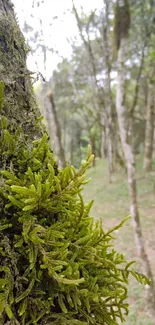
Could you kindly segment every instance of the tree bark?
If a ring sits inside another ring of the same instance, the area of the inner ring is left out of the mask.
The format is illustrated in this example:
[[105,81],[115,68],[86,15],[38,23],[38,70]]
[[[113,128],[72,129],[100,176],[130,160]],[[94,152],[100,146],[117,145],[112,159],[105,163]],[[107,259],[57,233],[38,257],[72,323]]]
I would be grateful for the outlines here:
[[16,21],[12,2],[9,0],[0,0],[0,81],[4,83],[4,101],[3,106],[1,110],[1,115],[6,116],[8,121],[9,128],[11,132],[15,132],[20,125],[23,131],[23,135],[28,142],[37,137],[41,135],[40,129],[36,127],[36,119],[39,115],[39,111],[35,101],[31,83],[30,73],[27,69],[26,64],[26,57],[28,50],[26,47],[25,40],[22,34]]
[[127,37],[123,37],[120,41],[120,45],[118,50],[117,69],[118,69],[117,82],[116,107],[117,111],[120,134],[121,142],[126,162],[127,173],[128,177],[128,185],[130,201],[130,210],[132,218],[134,232],[136,244],[137,251],[142,263],[143,271],[151,280],[151,285],[146,287],[147,291],[148,309],[151,314],[155,315],[155,294],[154,289],[153,278],[151,269],[147,255],[145,250],[143,238],[140,221],[138,208],[137,197],[136,179],[135,162],[134,156],[131,143],[128,142],[127,125],[127,108],[125,102],[125,77],[126,73],[125,68],[126,54],[125,52],[128,47],[128,42]]
[[114,162],[115,162],[114,153],[115,150],[114,145],[114,126],[113,115],[114,106],[112,98],[111,83],[111,75],[110,77],[111,72],[110,53],[108,37],[109,25],[110,27],[109,20],[109,1],[105,0],[106,15],[105,20],[105,26],[103,30],[103,42],[104,46],[105,66],[105,76],[106,74],[105,83],[105,87],[106,93],[105,91],[106,96],[105,100],[106,108],[106,126],[107,146],[108,157],[109,171],[110,179],[111,181],[111,176],[115,169]]
[[144,168],[146,171],[150,171],[152,168],[152,163],[153,145],[154,127],[154,115],[155,97],[155,88],[153,83],[150,83],[148,87],[148,96],[147,103],[146,120],[145,137],[145,141],[144,160]]
[[100,147],[101,157],[102,159],[106,159],[107,155],[106,148],[106,137],[105,126],[101,126],[101,149]]
[[95,139],[94,135],[90,133],[90,142],[92,153],[93,155],[94,153],[94,157],[92,165],[93,163],[93,167],[97,166],[96,165],[95,153],[96,153],[95,143]]
[[47,110],[51,116],[51,122],[53,134],[54,142],[54,152],[56,156],[58,161],[58,166],[59,164],[60,168],[64,168],[66,164],[65,159],[65,155],[61,140],[61,129],[57,115],[54,99],[52,93],[50,93],[47,97],[46,103],[45,106]]

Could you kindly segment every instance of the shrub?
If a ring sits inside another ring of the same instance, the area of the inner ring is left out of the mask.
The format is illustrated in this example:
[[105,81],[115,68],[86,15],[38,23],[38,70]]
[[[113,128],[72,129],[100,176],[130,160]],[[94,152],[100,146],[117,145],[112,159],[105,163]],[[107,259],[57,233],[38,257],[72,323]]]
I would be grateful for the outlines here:
[[19,324],[23,325],[36,324],[79,325],[93,324],[98,325],[104,324],[117,325],[119,320],[123,321],[128,312],[128,304],[126,303],[128,278],[129,274],[135,276],[139,282],[147,283],[147,279],[143,276],[130,269],[131,263],[126,262],[123,255],[116,252],[111,243],[113,231],[122,226],[123,222],[115,228],[105,232],[102,227],[102,222],[96,222],[88,215],[93,202],[85,204],[81,193],[85,180],[85,172],[93,158],[89,150],[87,159],[78,172],[73,166],[68,165],[63,169],[59,171],[49,147],[46,134],[41,140],[34,141],[31,148],[25,144],[21,134],[18,131],[12,136],[7,129],[7,123],[3,117],[1,123],[2,132],[1,139],[1,160],[4,167],[1,174],[0,185],[0,314],[0,324]]

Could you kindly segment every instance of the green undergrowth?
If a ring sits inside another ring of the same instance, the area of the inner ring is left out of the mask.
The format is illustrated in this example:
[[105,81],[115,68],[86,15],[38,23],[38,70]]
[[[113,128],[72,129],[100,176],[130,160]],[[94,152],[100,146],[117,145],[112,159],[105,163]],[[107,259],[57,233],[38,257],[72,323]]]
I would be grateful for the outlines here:
[[95,221],[89,214],[92,202],[86,204],[81,193],[83,187],[87,182],[85,178],[85,173],[93,158],[89,149],[86,163],[77,171],[73,166],[67,165],[65,169],[59,171],[49,147],[46,134],[42,139],[34,141],[30,148],[26,145],[18,129],[15,135],[10,134],[7,128],[7,123],[3,117],[1,123],[1,158],[3,165],[0,181],[0,324],[8,324],[9,320],[14,324],[26,325],[33,324],[45,324],[74,325],[99,324],[116,325],[123,321],[128,312],[128,304],[126,299],[128,295],[128,278],[130,274],[140,282],[145,284],[149,281],[142,275],[136,272],[132,267],[133,262],[126,262],[124,256],[116,251],[112,243],[114,231],[118,230],[123,224],[125,220],[121,222],[118,226],[112,227],[108,231],[104,231],[101,221]]
[[[84,198],[87,202],[95,197],[95,201],[91,210],[91,215],[98,219],[102,217],[103,228],[107,230],[122,220],[129,211],[129,203],[127,183],[126,173],[123,169],[117,168],[117,171],[113,175],[111,185],[108,181],[108,170],[106,161],[98,160],[95,168],[90,168],[87,172],[87,177],[91,177],[91,182],[86,185],[84,191]],[[154,186],[155,182],[155,160],[153,163],[153,167],[152,172],[146,173],[143,168],[143,156],[138,156],[136,161],[138,196],[138,201],[140,214],[141,224],[145,242],[146,249],[151,265],[155,277],[155,261],[154,257],[155,245],[155,239],[154,235],[155,221],[154,213],[155,209],[155,190]],[[130,277],[129,288],[129,297],[130,311],[125,322],[125,325],[154,325],[154,319],[152,320],[147,314],[145,299],[145,288],[139,285]],[[127,259],[136,259],[136,266],[137,270],[141,271],[141,264],[137,256],[132,225],[132,220],[129,220],[123,227],[123,228],[116,233],[115,247],[124,254]]]

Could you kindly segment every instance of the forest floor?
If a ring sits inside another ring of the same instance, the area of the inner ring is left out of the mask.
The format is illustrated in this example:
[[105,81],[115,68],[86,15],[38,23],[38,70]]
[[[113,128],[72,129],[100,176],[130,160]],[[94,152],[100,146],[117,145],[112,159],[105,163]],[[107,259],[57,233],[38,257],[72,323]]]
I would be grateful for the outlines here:
[[[90,214],[96,218],[103,218],[103,225],[104,229],[112,228],[119,223],[122,219],[130,214],[129,209],[129,203],[126,174],[124,170],[118,168],[117,172],[114,173],[112,183],[109,185],[108,178],[108,174],[106,162],[98,160],[95,167],[91,167],[87,172],[87,178],[91,177],[91,181],[85,186],[84,195],[86,202],[88,202],[93,199],[94,203]],[[155,277],[155,162],[153,167],[153,171],[149,173],[145,173],[143,169],[141,160],[137,158],[137,173],[138,195],[139,210],[143,234],[144,236],[146,249],[151,265]],[[130,312],[124,325],[155,325],[155,320],[150,319],[145,308],[145,290],[143,286],[132,279],[130,279],[130,290],[129,294]],[[119,231],[115,233],[116,238],[115,242],[117,250],[125,255],[128,260],[137,260],[136,267],[141,273],[142,271],[140,262],[137,257],[133,231],[132,226],[132,220],[129,219]]]

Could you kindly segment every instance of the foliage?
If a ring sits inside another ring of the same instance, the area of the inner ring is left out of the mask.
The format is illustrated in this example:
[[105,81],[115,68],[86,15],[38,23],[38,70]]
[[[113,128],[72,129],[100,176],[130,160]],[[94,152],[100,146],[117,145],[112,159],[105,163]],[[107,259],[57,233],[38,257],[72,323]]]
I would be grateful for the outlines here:
[[81,195],[82,187],[86,183],[85,172],[93,158],[89,149],[87,161],[78,172],[73,166],[67,165],[65,169],[58,170],[48,144],[46,135],[40,140],[35,140],[31,149],[26,146],[19,131],[15,135],[11,135],[7,129],[7,123],[3,117],[1,123],[2,132],[1,145],[2,157],[5,157],[5,168],[2,172],[0,194],[1,209],[0,228],[0,318],[0,324],[4,324],[10,319],[13,324],[65,324],[77,324],[81,325],[88,324],[100,324],[117,325],[119,320],[123,321],[125,316],[128,312],[128,306],[126,302],[128,277],[130,273],[141,283],[148,283],[147,279],[130,268],[133,262],[127,263],[123,255],[116,252],[111,243],[113,231],[121,227],[124,222],[107,232],[102,229],[102,224],[94,221],[88,214],[93,203],[85,204]]
[[[107,94],[106,77],[107,70],[106,57],[106,48],[104,40],[105,32],[107,36],[109,48],[108,68],[111,71],[110,76],[111,80],[110,84],[114,109],[113,118],[117,126],[117,118],[115,110],[116,94],[116,74],[117,70],[116,63],[116,49],[115,47],[119,48],[120,39],[126,35],[130,26],[129,37],[129,45],[127,50],[126,79],[126,103],[128,110],[129,119],[131,118],[134,126],[132,139],[136,154],[140,152],[144,147],[145,131],[144,133],[145,124],[146,106],[148,94],[148,86],[152,79],[154,63],[154,23],[155,11],[154,1],[143,0],[136,0],[124,1],[124,6],[120,8],[115,0],[104,0],[97,9],[95,4],[91,4],[89,13],[84,7],[78,8],[81,31],[87,43],[87,48],[80,36],[76,34],[75,38],[68,39],[72,49],[72,55],[66,59],[66,50],[60,55],[58,61],[60,61],[55,71],[52,73],[53,65],[49,66],[49,62],[54,62],[47,58],[46,69],[38,68],[46,75],[45,70],[51,71],[51,79],[48,85],[53,92],[58,116],[60,122],[64,148],[67,161],[77,166],[84,158],[87,148],[87,142],[91,143],[91,125],[95,125],[95,135],[94,140],[95,154],[96,158],[101,156],[103,144],[102,141],[103,130],[105,133],[105,127],[106,121],[103,122],[102,109],[106,107],[99,99],[100,96],[96,90],[96,83],[100,88],[100,93],[105,104],[109,98]],[[50,50],[46,43],[49,38],[51,41],[51,27],[48,28],[49,36],[45,38],[47,31],[43,23],[38,30],[29,31],[27,27],[26,37],[34,50],[33,55],[36,55],[35,60],[36,62],[38,53],[43,56],[45,51],[48,57]],[[32,10],[32,16],[38,20],[39,14],[42,21],[42,12],[48,9],[48,4],[38,1],[38,9],[36,4]],[[43,97],[38,90],[38,103],[48,123],[49,119],[43,107]],[[54,27],[57,20],[51,17],[52,30],[56,32],[58,27]],[[87,140],[84,147],[81,144],[84,136]],[[64,22],[68,20],[67,11],[63,18]],[[117,151],[121,155],[119,141],[118,140]],[[92,57],[88,51],[88,44],[91,49]],[[28,16],[27,25],[32,23]],[[108,19],[106,19],[106,7],[108,14]],[[115,38],[116,47],[114,46],[114,34]],[[49,133],[52,139],[52,130]],[[57,18],[61,20],[61,14]],[[35,50],[37,43],[39,48]],[[39,7],[45,8],[40,11]],[[106,146],[107,147],[108,139],[106,139]],[[117,134],[119,128],[116,126]],[[97,75],[94,79],[94,73]]]
[[[90,168],[86,173],[88,178],[92,178],[91,182],[86,185],[84,189],[84,199],[88,202],[95,197],[95,201],[91,210],[92,215],[98,218],[102,217],[104,229],[115,225],[120,222],[122,217],[129,211],[128,190],[128,185],[125,179],[125,173],[121,168],[116,172],[112,184],[108,184],[108,168],[107,161],[97,160],[95,168]],[[154,216],[154,178],[155,174],[154,171],[146,174],[143,168],[143,156],[140,154],[136,160],[138,201],[139,203],[141,215],[141,224],[144,235],[144,241],[147,241],[147,251],[154,276],[155,274],[154,251],[155,247],[154,228],[155,223]],[[140,285],[132,278],[130,278],[129,285],[129,292],[128,301],[130,306],[129,313],[124,324],[127,325],[154,325],[154,317],[148,315],[145,297],[146,292],[145,287]],[[137,255],[135,249],[135,243],[133,239],[133,232],[131,219],[117,232],[115,243],[118,251],[125,252],[126,259],[137,259]],[[142,267],[140,261],[137,260],[136,265],[136,269],[140,271]]]

